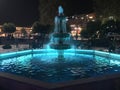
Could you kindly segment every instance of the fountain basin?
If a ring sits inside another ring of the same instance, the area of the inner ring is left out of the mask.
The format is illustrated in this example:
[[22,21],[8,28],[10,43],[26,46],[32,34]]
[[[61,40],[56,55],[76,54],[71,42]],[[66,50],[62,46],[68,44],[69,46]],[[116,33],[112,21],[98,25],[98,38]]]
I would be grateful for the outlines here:
[[[16,52],[0,54],[0,60],[1,58],[0,65],[0,75],[1,85],[4,85],[1,83],[6,82],[13,82],[14,84],[12,89],[10,90],[16,90],[14,89],[13,89],[15,84],[17,84],[18,87],[21,86],[21,82],[22,83],[24,87],[34,88],[33,90],[36,88],[43,88],[40,90],[46,90],[50,89],[57,90],[62,90],[63,88],[67,88],[64,90],[73,90],[73,86],[75,89],[76,87],[79,88],[85,86],[90,84],[92,87],[96,87],[92,84],[95,84],[95,82],[100,83],[102,86],[101,82],[105,84],[105,85],[111,82],[108,80],[119,80],[120,70],[119,66],[120,64],[120,55],[98,51],[90,50],[69,50],[65,51],[65,57],[66,59],[62,61],[57,61],[57,52],[54,51],[56,50],[46,50],[42,49],[44,50],[28,50]],[[47,72],[48,77],[45,78],[45,80],[42,80],[46,74],[41,72],[44,72],[48,71]],[[71,60],[70,58],[74,56],[76,59]],[[42,79],[38,79],[39,75],[38,77],[39,73]],[[86,66],[79,67],[77,67],[81,65],[85,65]],[[54,67],[58,67],[57,68],[55,72]],[[95,62],[98,64],[91,64]],[[45,68],[45,70],[44,71],[41,68]],[[36,71],[38,72],[36,73],[38,74],[34,75]],[[57,77],[57,80],[59,81],[56,81],[55,77]],[[35,58],[33,59],[29,59],[33,57]],[[53,59],[51,60],[47,60],[51,58]],[[21,74],[22,70],[24,73]],[[98,66],[94,67],[92,67],[96,65]],[[58,71],[56,76],[56,71]],[[94,70],[96,72],[93,74]],[[100,75],[97,75],[97,73],[99,74],[100,72]],[[91,76],[86,76],[88,75],[93,75]],[[49,56],[47,59],[46,56]],[[24,90],[28,90],[26,89],[21,89]],[[90,89],[88,90],[92,90],[94,89]],[[72,75],[69,74],[72,73]],[[67,75],[65,74],[68,73]],[[89,74],[84,74],[87,73]],[[35,77],[37,78],[32,78]],[[101,58],[102,56],[102,60]],[[74,76],[74,80],[73,78]]]
[[[9,58],[17,57],[26,55],[31,54],[31,55],[34,54],[43,54],[41,53],[48,54],[52,54],[50,55],[54,54],[58,54],[56,53],[58,52],[52,49],[34,49],[32,50],[27,50],[15,52],[6,53],[0,54],[0,60],[6,59]],[[120,60],[120,55],[118,54],[111,53],[107,52],[105,52],[94,50],[78,50],[74,49],[76,50],[71,49],[69,50],[63,51],[67,54],[71,54],[75,55],[78,54],[91,55],[95,56],[96,55],[97,56],[106,57],[114,59]]]

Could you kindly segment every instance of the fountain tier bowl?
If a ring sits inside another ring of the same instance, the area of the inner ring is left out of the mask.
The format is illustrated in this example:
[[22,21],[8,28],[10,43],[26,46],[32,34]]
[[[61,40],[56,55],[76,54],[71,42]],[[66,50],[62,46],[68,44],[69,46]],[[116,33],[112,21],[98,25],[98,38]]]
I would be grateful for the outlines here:
[[58,50],[62,50],[69,49],[72,47],[68,44],[52,44],[51,43],[50,48]]
[[66,33],[53,33],[53,37],[56,38],[66,38],[70,36],[70,34]]

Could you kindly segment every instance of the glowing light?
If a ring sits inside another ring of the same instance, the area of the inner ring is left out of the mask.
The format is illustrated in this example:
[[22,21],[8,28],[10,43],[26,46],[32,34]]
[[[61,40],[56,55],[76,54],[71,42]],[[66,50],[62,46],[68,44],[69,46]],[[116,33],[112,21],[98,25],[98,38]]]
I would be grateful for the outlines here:
[[72,18],[75,18],[75,16],[72,16]]
[[78,19],[78,17],[75,17],[75,19]]
[[111,64],[120,65],[120,61],[116,60],[110,60],[110,62]]
[[82,21],[84,18],[85,17],[81,17]]
[[61,5],[60,7],[59,5],[58,10],[59,14],[63,14],[64,11]]
[[79,28],[77,29],[81,31],[83,29],[81,27],[77,27]]
[[76,30],[77,30],[77,27],[73,28]]
[[92,21],[95,22],[94,18]]
[[67,21],[70,19],[66,18],[66,22]]
[[93,19],[93,16],[89,16],[89,19]]
[[[23,56],[29,54],[39,54],[37,53],[42,54],[50,54],[51,52],[51,56],[53,53],[53,56],[56,52],[57,54],[57,51],[52,49],[46,49],[48,50],[44,49],[37,49],[33,50],[28,50],[15,52],[9,53],[0,54],[0,59],[8,58],[15,57],[20,55]],[[68,49],[70,50],[66,50],[65,53],[72,53],[76,52],[78,54],[92,54],[90,55],[94,54],[102,57],[108,57],[114,59],[120,60],[120,55],[106,52],[99,51],[93,50],[80,50]]]
[[109,16],[110,21],[111,20],[114,19],[114,16]]
[[75,24],[71,25],[70,25],[73,29],[75,26]]

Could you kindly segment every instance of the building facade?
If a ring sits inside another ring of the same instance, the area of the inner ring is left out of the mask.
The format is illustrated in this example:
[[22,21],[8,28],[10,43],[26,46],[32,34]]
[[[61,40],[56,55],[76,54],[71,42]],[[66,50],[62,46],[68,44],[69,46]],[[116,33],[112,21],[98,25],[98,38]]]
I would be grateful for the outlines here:
[[[23,34],[26,33],[26,36],[23,38],[25,38],[29,37],[32,31],[32,27],[18,27],[20,26],[16,27],[16,30],[13,34],[12,32],[13,37],[17,38],[21,38],[25,35]],[[0,25],[0,37],[5,37],[5,33],[2,32],[2,25]],[[24,29],[24,32],[22,32],[22,29]]]
[[[86,29],[87,24],[89,21],[93,21],[93,23],[96,19],[96,17],[95,13],[91,13],[89,14],[76,15],[74,16],[68,17],[68,21],[67,19],[69,25],[70,25],[72,32],[71,30],[71,34],[73,37],[77,35],[79,37],[80,37],[80,32],[85,29]],[[79,39],[81,38],[77,38]]]

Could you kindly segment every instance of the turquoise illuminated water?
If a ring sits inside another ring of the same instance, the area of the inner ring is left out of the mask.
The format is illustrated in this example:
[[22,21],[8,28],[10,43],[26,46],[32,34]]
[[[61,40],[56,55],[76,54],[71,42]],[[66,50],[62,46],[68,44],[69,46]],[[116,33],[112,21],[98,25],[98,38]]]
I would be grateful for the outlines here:
[[[32,54],[24,54],[19,56],[15,56],[10,58],[4,59],[0,61],[0,71],[2,72],[11,73],[17,75],[19,75],[25,77],[39,80],[45,82],[50,82],[54,83],[65,82],[84,78],[95,77],[112,74],[120,73],[120,60],[116,59],[109,58],[107,54],[107,57],[103,57],[98,55],[93,55],[89,53],[94,51],[90,51],[86,52],[89,54],[80,54],[76,53],[76,54],[69,51],[69,53],[65,53],[65,56],[63,60],[58,60],[57,58],[57,54],[53,52],[49,53],[50,52],[46,53],[37,54],[39,53]],[[8,55],[9,54],[4,54],[4,55]],[[100,52],[98,53],[102,53],[104,52]],[[18,53],[22,53],[22,50],[21,52]],[[11,54],[9,52],[10,56]],[[82,53],[84,52],[83,50]],[[118,54],[117,56],[119,56]],[[24,51],[26,53],[27,51],[26,52]]]

